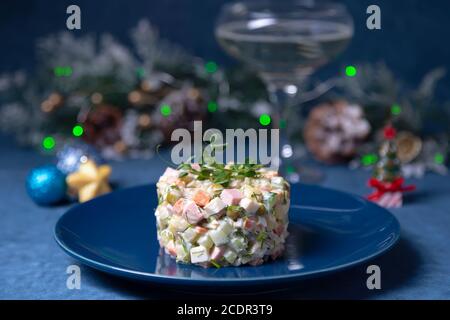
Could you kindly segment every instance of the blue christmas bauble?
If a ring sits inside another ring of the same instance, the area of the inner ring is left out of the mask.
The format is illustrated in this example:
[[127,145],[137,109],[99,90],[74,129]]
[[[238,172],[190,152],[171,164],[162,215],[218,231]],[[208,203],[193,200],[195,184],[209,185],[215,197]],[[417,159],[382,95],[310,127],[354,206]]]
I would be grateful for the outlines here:
[[26,187],[28,194],[34,202],[40,205],[51,205],[59,202],[65,199],[67,187],[64,174],[53,165],[49,165],[47,166],[39,167],[32,170],[28,176],[26,182]]
[[80,163],[88,159],[92,160],[99,165],[105,163],[104,159],[96,149],[90,145],[80,142],[68,144],[63,147],[57,154],[57,168],[65,174],[69,174],[75,172],[79,168]]

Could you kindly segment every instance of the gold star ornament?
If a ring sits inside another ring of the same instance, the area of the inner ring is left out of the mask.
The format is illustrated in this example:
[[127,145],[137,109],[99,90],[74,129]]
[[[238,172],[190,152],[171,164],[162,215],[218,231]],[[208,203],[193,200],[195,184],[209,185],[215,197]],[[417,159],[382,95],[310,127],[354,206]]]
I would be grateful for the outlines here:
[[108,181],[112,170],[109,165],[102,165],[98,166],[93,160],[87,160],[85,163],[81,163],[77,171],[67,176],[66,181],[69,188],[69,192],[78,196],[79,202],[85,202],[103,194],[110,192],[111,188]]

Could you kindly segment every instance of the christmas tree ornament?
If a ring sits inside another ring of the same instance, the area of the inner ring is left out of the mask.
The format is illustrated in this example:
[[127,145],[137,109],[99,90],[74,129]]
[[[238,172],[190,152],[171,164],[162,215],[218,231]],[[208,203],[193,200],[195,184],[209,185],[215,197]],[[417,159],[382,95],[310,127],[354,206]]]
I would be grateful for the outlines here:
[[309,150],[315,158],[323,162],[332,163],[344,161],[351,159],[356,154],[357,149],[369,134],[371,128],[369,123],[364,117],[362,108],[358,105],[354,105],[344,101],[337,101],[320,105],[314,108],[311,112],[306,122],[304,130],[304,136],[306,144]]
[[53,165],[49,165],[36,168],[31,171],[26,180],[26,187],[28,194],[35,203],[41,205],[52,205],[62,201],[65,197],[67,188],[64,174]]
[[89,159],[93,160],[96,164],[104,164],[105,161],[95,147],[85,143],[81,142],[71,142],[73,143],[68,143],[63,146],[62,149],[57,152],[57,163],[56,165],[59,170],[65,174],[69,174],[74,172],[78,169],[81,162],[85,162]]
[[422,150],[422,141],[420,138],[409,132],[400,132],[397,136],[395,142],[396,142],[397,154],[399,160],[404,164],[409,163],[415,160],[420,154]]
[[102,165],[98,166],[93,160],[87,160],[85,163],[81,163],[77,171],[68,175],[66,181],[69,188],[69,193],[77,197],[78,197],[79,202],[85,202],[103,194],[110,192],[111,188],[109,184],[109,178],[112,171],[110,165]]
[[122,122],[122,113],[117,107],[109,105],[103,104],[94,108],[88,113],[84,122],[84,130],[83,139],[90,144],[100,147],[109,146],[120,140],[120,130]]
[[403,206],[403,193],[406,192],[416,190],[414,185],[404,186],[404,179],[401,174],[401,164],[397,154],[397,147],[395,142],[396,130],[389,124],[384,130],[384,140],[379,152],[379,160],[375,166],[374,175],[368,182],[369,186],[376,190],[368,197],[368,199],[377,203],[381,206],[389,208],[397,208]]

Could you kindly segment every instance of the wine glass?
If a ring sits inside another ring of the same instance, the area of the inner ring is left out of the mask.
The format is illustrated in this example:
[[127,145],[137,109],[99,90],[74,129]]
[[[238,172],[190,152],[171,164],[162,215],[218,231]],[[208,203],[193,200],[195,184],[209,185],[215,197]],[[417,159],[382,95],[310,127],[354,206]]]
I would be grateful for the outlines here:
[[300,167],[294,165],[294,150],[287,133],[289,128],[289,116],[286,112],[306,95],[302,87],[313,72],[334,58],[346,48],[353,35],[353,20],[343,5],[323,0],[243,0],[224,5],[217,22],[215,33],[218,40],[227,53],[247,64],[259,74],[267,88],[272,105],[276,108],[272,118],[272,127],[280,129],[280,159],[272,159],[278,162],[281,172],[291,181],[297,181]]

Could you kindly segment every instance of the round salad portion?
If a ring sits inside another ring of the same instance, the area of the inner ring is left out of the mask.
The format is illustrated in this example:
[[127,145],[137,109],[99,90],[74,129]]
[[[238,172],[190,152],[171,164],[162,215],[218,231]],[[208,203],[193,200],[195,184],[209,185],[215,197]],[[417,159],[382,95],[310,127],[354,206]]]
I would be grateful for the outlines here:
[[270,259],[275,259],[283,254],[285,241],[288,235],[288,213],[290,201],[290,187],[287,181],[276,172],[255,164],[195,164],[184,164],[175,169],[167,168],[157,183],[157,189],[159,204],[155,212],[158,239],[161,246],[165,251],[179,262],[200,265],[204,267],[215,267],[248,265],[259,265]]

